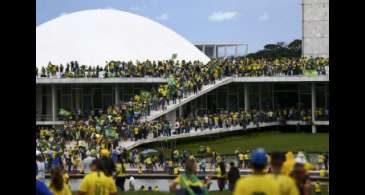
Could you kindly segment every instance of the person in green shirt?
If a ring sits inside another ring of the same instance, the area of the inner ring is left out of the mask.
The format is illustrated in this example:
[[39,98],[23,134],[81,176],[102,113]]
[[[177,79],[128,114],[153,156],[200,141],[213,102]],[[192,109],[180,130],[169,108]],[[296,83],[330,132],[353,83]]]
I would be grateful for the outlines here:
[[210,178],[209,178],[204,182],[199,179],[196,174],[197,172],[197,166],[198,166],[195,160],[193,159],[188,159],[185,164],[185,173],[181,174],[178,176],[171,182],[170,187],[170,191],[173,192],[177,192],[177,186],[180,185],[180,191],[185,194],[192,195],[208,195],[207,184],[210,183]]
[[124,185],[125,181],[125,171],[126,171],[123,160],[122,156],[119,156],[118,160],[116,164],[115,182],[118,187],[119,187],[121,191],[125,191]]

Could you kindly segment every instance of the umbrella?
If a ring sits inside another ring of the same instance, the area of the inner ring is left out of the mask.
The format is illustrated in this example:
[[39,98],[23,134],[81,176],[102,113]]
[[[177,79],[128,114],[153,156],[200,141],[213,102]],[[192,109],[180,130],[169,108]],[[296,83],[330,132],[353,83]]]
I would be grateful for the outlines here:
[[154,149],[147,149],[143,151],[139,154],[146,156],[156,153],[158,153],[158,151]]

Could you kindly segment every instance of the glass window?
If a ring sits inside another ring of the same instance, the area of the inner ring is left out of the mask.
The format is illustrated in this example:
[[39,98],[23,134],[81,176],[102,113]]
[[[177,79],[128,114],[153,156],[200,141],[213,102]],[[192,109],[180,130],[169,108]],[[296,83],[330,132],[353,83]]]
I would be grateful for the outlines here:
[[82,101],[82,107],[83,111],[88,112],[92,110],[92,96],[90,95],[84,95]]
[[103,94],[112,94],[113,93],[113,89],[112,85],[104,85],[102,86],[103,92]]
[[234,95],[229,95],[228,104],[228,109],[231,111],[237,111],[238,109],[238,96],[233,94]]
[[101,89],[94,89],[94,96],[93,101],[94,109],[98,109],[102,108],[102,96]]
[[225,92],[218,92],[218,108],[226,109],[226,105],[227,101],[226,99],[227,97]]
[[103,95],[103,109],[106,109],[108,106],[113,105],[113,97],[110,95]]
[[298,91],[298,86],[297,84],[289,83],[277,83],[279,84],[275,84],[275,91]]
[[61,97],[61,106],[60,104],[61,108],[62,108],[69,111],[72,111],[71,101],[72,103],[71,96],[69,95],[64,95],[62,96]]
[[[296,92],[275,92],[275,106],[276,108],[281,107],[296,107],[298,103],[298,93]],[[305,101],[306,103],[306,98],[305,100],[303,95],[303,99],[300,100],[304,103]]]

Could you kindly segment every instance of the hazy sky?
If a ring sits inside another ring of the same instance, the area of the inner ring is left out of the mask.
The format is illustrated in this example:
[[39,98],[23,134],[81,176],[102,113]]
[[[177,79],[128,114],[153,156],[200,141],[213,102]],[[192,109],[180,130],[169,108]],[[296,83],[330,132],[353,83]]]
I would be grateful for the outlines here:
[[260,49],[267,43],[283,42],[289,42],[295,39],[301,39],[302,33],[301,16],[301,0],[36,0],[37,26],[61,15],[83,10],[108,8],[126,11],[141,15],[156,21],[172,29],[194,43],[200,42],[229,43],[248,43],[250,52]]

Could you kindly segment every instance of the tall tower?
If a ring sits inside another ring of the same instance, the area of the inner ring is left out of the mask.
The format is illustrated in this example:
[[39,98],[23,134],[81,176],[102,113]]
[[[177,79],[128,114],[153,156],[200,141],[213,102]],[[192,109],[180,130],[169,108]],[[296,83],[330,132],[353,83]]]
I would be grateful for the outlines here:
[[303,16],[302,27],[303,32],[302,35],[302,43],[303,43],[302,47],[303,55],[310,57],[310,56],[315,57],[320,56],[325,57],[329,57],[329,0],[302,0],[302,12]]

